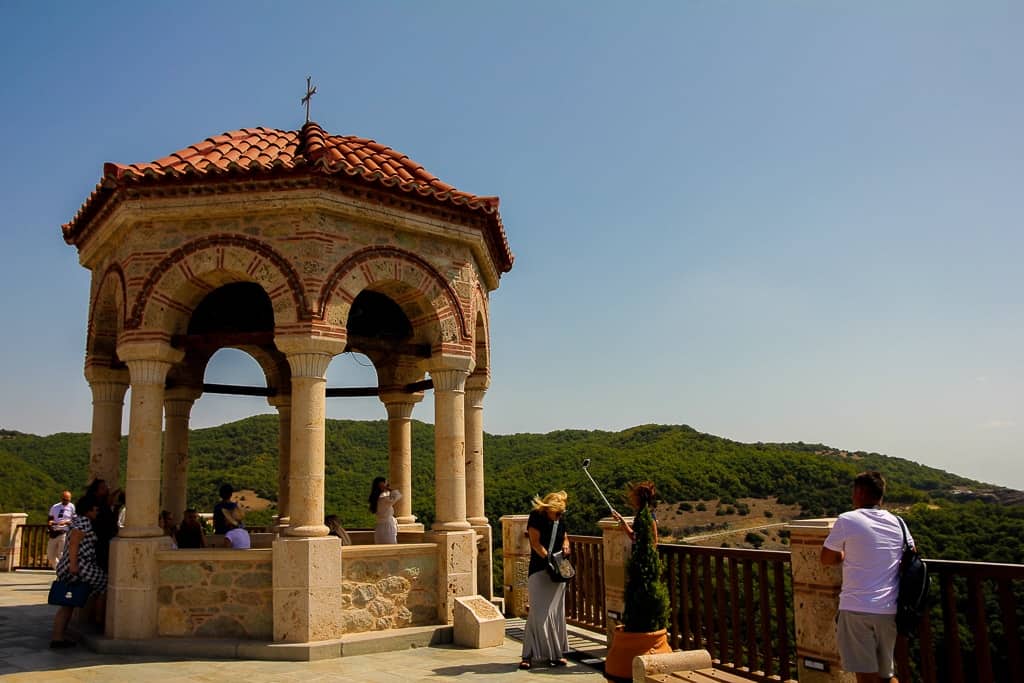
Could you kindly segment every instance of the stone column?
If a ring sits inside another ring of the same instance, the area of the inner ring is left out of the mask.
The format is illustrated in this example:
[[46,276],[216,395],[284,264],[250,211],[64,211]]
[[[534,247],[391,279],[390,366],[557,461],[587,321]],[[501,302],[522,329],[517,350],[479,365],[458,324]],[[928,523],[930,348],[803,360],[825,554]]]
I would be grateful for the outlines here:
[[466,497],[467,519],[477,536],[477,581],[478,593],[489,600],[494,597],[492,569],[492,530],[485,513],[485,491],[483,436],[483,401],[489,381],[485,373],[471,375],[467,380],[465,397],[466,481]]
[[189,428],[190,412],[195,400],[201,395],[201,391],[191,387],[176,387],[165,392],[164,403],[165,427],[163,453],[162,508],[169,511],[176,525],[180,523],[187,505],[187,487],[189,456]]
[[422,525],[415,524],[416,518],[412,513],[412,472],[411,415],[415,404],[423,399],[422,394],[395,392],[380,395],[380,399],[385,405],[388,417],[389,457],[389,478],[392,488],[402,492],[402,497],[395,507],[396,519],[401,530],[422,530]]
[[97,478],[104,479],[111,489],[118,488],[120,479],[120,444],[124,397],[129,385],[129,372],[123,369],[118,370],[87,364],[85,375],[89,383],[93,398],[93,411],[90,449],[89,482]]
[[135,342],[118,346],[118,356],[128,364],[132,387],[129,428],[128,453],[125,492],[127,509],[125,527],[119,532],[119,536],[134,538],[155,537],[162,535],[158,522],[160,507],[161,456],[164,391],[166,376],[173,364],[181,360],[183,353],[161,342]]
[[435,394],[435,518],[431,533],[425,534],[425,541],[437,543],[439,551],[438,579],[439,619],[443,622],[452,622],[454,598],[477,594],[476,535],[466,518],[465,431],[464,397],[466,380],[473,366],[473,358],[456,356],[443,356],[435,361],[429,369],[433,381]]
[[325,431],[325,409],[326,371],[332,357],[345,349],[345,339],[290,335],[275,337],[275,346],[287,356],[291,371],[290,433],[287,510],[291,523],[273,545],[273,630],[275,642],[306,642],[335,639],[341,636],[343,627],[341,547],[339,538],[327,536],[328,530],[324,523]]
[[163,535],[158,523],[160,487],[160,464],[164,391],[165,378],[172,365],[182,359],[183,353],[162,342],[127,342],[118,345],[118,356],[128,365],[131,381],[131,400],[126,481],[126,525],[111,543],[109,590],[106,632],[111,638],[130,639],[146,639],[155,637],[157,630],[157,588],[158,580],[157,551],[170,547],[170,539]]
[[291,399],[290,395],[279,395],[268,399],[268,403],[277,409],[279,416],[278,454],[279,467],[277,493],[277,505],[278,509],[277,526],[279,530],[289,525],[289,493],[291,437]]
[[289,536],[308,537],[322,537],[329,533],[324,523],[325,435],[326,371],[333,356],[344,351],[345,341],[305,336],[275,337],[276,347],[285,353],[291,369],[291,413],[288,499],[290,524],[286,532]]
[[786,527],[790,532],[791,562],[797,663],[797,678],[803,683],[855,683],[856,675],[842,671],[835,636],[835,619],[842,580],[841,566],[823,566],[819,559],[822,545],[835,522],[835,518],[798,520],[789,523]]
[[430,371],[435,393],[435,520],[432,526],[433,530],[465,530],[471,528],[466,516],[465,410],[464,405],[466,379],[472,366],[472,358],[452,357],[442,359]]
[[489,525],[485,512],[483,433],[483,401],[487,386],[486,376],[481,379],[474,375],[470,377],[467,383],[465,395],[465,432],[466,506],[468,520],[473,527]]

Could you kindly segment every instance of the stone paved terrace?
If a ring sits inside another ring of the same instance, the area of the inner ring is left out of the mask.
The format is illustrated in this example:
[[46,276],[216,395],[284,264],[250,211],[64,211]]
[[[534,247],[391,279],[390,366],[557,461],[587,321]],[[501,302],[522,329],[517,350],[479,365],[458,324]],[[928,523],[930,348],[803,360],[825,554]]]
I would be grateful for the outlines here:
[[[605,681],[600,669],[600,657],[604,655],[603,639],[584,632],[571,632],[570,645],[575,650],[568,667],[554,669],[541,665],[528,673],[516,670],[521,645],[514,638],[522,633],[522,620],[509,620],[505,642],[501,647],[476,650],[447,645],[310,662],[160,658],[149,656],[112,655],[96,654],[84,646],[53,652],[47,647],[55,608],[45,603],[52,576],[50,572],[0,573],[0,676],[5,682],[34,681],[52,683],[143,681],[242,681],[249,683],[277,681],[345,681],[353,683],[432,681],[511,681],[548,680],[552,676],[570,676],[573,683]],[[589,666],[581,661],[588,661],[599,668]]]

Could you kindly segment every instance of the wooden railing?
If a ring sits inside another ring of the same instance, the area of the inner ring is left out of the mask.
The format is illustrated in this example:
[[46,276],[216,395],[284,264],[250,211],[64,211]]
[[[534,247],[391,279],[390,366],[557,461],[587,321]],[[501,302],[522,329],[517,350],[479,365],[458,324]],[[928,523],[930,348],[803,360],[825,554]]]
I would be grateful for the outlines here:
[[603,541],[601,537],[570,535],[571,557],[577,572],[575,579],[568,583],[565,608],[568,623],[589,630],[604,633],[606,628],[604,590],[605,592],[603,546]]
[[665,563],[665,576],[670,596],[670,643],[674,649],[708,649],[717,667],[735,670],[760,679],[776,678],[791,679],[796,672],[794,623],[792,612],[792,589],[789,552],[717,548],[663,544],[658,546]]
[[13,569],[50,569],[47,558],[47,546],[49,539],[48,524],[27,524],[20,527],[21,536],[19,549],[13,565]]
[[1022,646],[1024,619],[1024,565],[1016,565],[939,560],[926,560],[932,576],[932,608],[920,626],[917,636],[909,640],[901,638],[896,648],[897,674],[900,681],[923,681],[927,683],[964,683],[971,681],[1024,682]]

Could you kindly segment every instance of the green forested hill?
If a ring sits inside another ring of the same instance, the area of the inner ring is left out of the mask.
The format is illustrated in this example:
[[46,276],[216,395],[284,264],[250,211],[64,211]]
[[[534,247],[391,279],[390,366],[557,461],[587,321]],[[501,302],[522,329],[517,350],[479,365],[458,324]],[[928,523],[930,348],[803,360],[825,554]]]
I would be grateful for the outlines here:
[[[596,523],[607,511],[581,469],[582,460],[591,458],[590,471],[616,506],[623,505],[623,492],[628,481],[655,479],[664,502],[778,497],[780,503],[799,505],[806,516],[833,515],[849,508],[851,478],[857,471],[872,468],[882,469],[890,483],[888,504],[904,506],[928,555],[976,559],[1024,562],[1019,540],[1024,534],[1024,507],[999,504],[998,497],[1011,498],[1014,493],[901,459],[878,454],[841,452],[819,444],[745,444],[699,432],[687,426],[644,425],[618,432],[567,430],[541,434],[485,435],[486,511],[495,526],[500,515],[527,512],[532,495],[562,488],[569,492],[571,529],[580,533],[596,533]],[[190,437],[189,503],[201,509],[211,509],[220,483],[228,481],[237,489],[252,488],[262,497],[277,500],[277,415],[261,415],[213,428],[194,430]],[[81,491],[86,481],[89,436],[67,433],[42,437],[0,430],[0,511],[27,511],[39,522],[62,488]],[[387,422],[327,420],[326,511],[340,514],[348,528],[368,527],[373,523],[365,503],[372,477],[387,474]],[[433,513],[433,426],[413,421],[413,507],[420,520],[429,523]],[[996,502],[961,504],[956,489],[982,493]]]

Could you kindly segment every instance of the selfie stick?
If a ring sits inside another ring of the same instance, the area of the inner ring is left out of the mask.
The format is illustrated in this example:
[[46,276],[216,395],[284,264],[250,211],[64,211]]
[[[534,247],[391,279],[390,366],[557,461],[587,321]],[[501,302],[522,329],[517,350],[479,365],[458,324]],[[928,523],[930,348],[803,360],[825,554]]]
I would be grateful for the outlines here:
[[588,468],[590,464],[591,460],[588,458],[583,461],[582,468],[611,512],[616,512],[607,499],[598,485],[589,472]]

